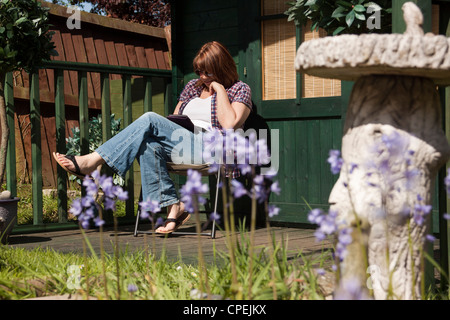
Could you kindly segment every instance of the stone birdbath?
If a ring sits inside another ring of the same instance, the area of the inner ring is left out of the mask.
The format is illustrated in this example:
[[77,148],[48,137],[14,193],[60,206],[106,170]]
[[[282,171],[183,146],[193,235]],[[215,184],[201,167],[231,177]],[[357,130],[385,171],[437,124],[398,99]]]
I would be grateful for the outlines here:
[[321,77],[355,81],[351,95],[345,121],[341,152],[343,161],[339,177],[329,197],[330,209],[338,212],[338,219],[345,227],[352,227],[352,242],[347,248],[347,256],[339,263],[341,282],[355,277],[363,289],[372,288],[375,299],[421,299],[426,243],[426,237],[430,232],[430,221],[432,196],[438,171],[450,158],[450,147],[442,128],[441,107],[437,89],[438,85],[450,85],[450,38],[440,35],[424,34],[422,27],[423,16],[419,8],[412,2],[407,2],[402,7],[407,28],[404,34],[371,34],[334,36],[304,42],[298,49],[295,64],[296,71]]

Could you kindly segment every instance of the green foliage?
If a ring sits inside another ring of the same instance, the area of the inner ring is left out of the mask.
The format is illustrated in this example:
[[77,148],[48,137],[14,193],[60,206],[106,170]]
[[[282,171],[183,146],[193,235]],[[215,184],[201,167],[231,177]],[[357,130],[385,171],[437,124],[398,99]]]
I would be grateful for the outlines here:
[[[356,34],[371,32],[383,33],[390,32],[392,22],[391,11],[391,1],[383,0],[372,1],[358,0],[351,0],[347,1],[341,0],[298,0],[295,2],[290,2],[291,7],[284,13],[288,16],[288,21],[294,21],[299,25],[305,25],[310,19],[312,22],[312,31],[320,28],[324,29],[328,34],[336,35],[341,33]],[[370,7],[380,11],[380,28],[371,29],[367,28],[367,21],[374,13],[367,9]]]
[[57,55],[53,42],[51,42],[52,32],[49,32],[48,15],[48,9],[42,7],[38,1],[32,0],[0,0],[0,74],[19,69],[23,69],[29,72],[43,60],[49,60],[51,55]]
[[[92,152],[96,150],[103,142],[102,137],[102,120],[101,116],[97,117],[92,117],[89,122],[89,151]],[[80,155],[80,131],[79,127],[74,127],[76,128],[72,128],[72,137],[66,138],[67,146],[67,154],[72,155]],[[113,136],[120,132],[120,125],[121,119],[115,120],[115,115],[111,113],[111,135]]]

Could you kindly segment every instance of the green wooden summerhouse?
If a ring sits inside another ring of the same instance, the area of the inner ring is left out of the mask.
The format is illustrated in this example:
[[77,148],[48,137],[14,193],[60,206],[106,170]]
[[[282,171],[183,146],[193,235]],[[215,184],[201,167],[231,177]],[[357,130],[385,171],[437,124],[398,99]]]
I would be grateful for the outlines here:
[[[271,201],[281,207],[282,211],[274,220],[289,223],[300,223],[307,222],[306,217],[310,207],[327,207],[329,194],[336,178],[332,174],[326,161],[329,149],[339,149],[341,143],[343,122],[349,97],[353,83],[311,77],[294,72],[294,59],[296,51],[301,42],[316,37],[327,36],[321,31],[312,33],[309,28],[295,27],[294,22],[287,22],[287,16],[283,14],[287,8],[285,0],[218,1],[182,0],[173,2],[172,44],[173,64],[173,102],[188,80],[196,77],[192,65],[192,60],[200,46],[207,41],[216,40],[226,44],[236,61],[240,78],[251,86],[252,98],[260,113],[268,122],[271,129],[280,129],[280,165],[278,177],[283,191],[281,195],[272,195]],[[416,1],[423,10],[425,17],[425,30],[445,34],[450,14],[450,1]],[[406,1],[393,1],[393,32],[403,32],[401,5]]]
[[[253,100],[259,112],[268,122],[271,129],[280,129],[280,164],[278,178],[282,191],[281,195],[271,195],[271,202],[281,208],[280,214],[272,218],[272,222],[294,224],[307,223],[307,214],[310,208],[327,208],[329,195],[337,177],[331,174],[329,165],[326,161],[330,149],[340,149],[343,125],[348,101],[353,82],[320,79],[296,73],[294,69],[294,58],[299,44],[312,38],[326,36],[323,31],[311,32],[309,27],[296,27],[294,22],[288,22],[285,13],[288,5],[285,0],[268,0],[230,1],[174,0],[172,4],[173,15],[172,24],[172,67],[173,102],[188,81],[196,76],[193,71],[192,60],[200,46],[207,41],[218,40],[228,47],[236,62],[240,78],[251,87]],[[424,15],[424,31],[450,35],[450,1],[416,0]],[[441,252],[448,252],[447,242],[449,230],[448,223],[440,218],[443,212],[447,212],[447,196],[443,187],[442,180],[446,173],[444,167],[437,182],[434,202],[433,231],[441,236]],[[392,32],[403,33],[405,26],[401,8],[405,0],[393,0]],[[446,132],[450,135],[450,100],[450,88],[440,88]]]

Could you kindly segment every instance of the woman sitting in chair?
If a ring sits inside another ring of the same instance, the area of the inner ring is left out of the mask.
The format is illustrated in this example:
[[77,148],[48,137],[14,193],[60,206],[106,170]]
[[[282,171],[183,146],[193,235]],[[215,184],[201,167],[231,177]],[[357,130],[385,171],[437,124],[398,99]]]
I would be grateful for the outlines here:
[[[136,158],[141,168],[142,192],[144,201],[149,199],[159,201],[161,207],[167,207],[168,216],[164,225],[158,228],[156,232],[165,234],[173,232],[189,219],[190,215],[185,212],[183,203],[179,200],[174,183],[170,178],[165,162],[173,161],[172,156],[174,150],[179,144],[179,140],[175,141],[171,138],[174,131],[186,141],[193,141],[193,145],[201,146],[203,131],[212,128],[219,129],[222,133],[227,129],[241,129],[250,112],[252,107],[250,87],[239,80],[234,60],[226,48],[220,43],[215,41],[204,44],[194,59],[193,64],[194,69],[199,78],[192,80],[186,85],[181,94],[174,113],[187,115],[196,126],[202,129],[192,132],[169,120],[153,112],[146,113],[98,148],[95,152],[81,156],[73,156],[53,153],[55,160],[69,173],[83,177],[89,174],[105,163],[123,177]],[[202,159],[202,148],[194,147],[191,155],[191,159]]]

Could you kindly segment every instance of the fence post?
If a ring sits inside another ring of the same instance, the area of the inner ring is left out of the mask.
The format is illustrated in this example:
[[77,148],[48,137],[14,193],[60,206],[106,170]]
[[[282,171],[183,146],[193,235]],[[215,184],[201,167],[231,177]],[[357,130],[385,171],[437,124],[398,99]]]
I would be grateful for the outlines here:
[[41,121],[39,83],[39,75],[37,71],[30,74],[31,81],[30,88],[30,110],[31,132],[31,139],[32,147],[31,145],[32,161],[32,180],[33,224],[35,225],[39,225],[43,223],[43,213],[42,174],[41,130]]
[[7,122],[10,129],[9,140],[7,149],[6,170],[6,178],[7,188],[11,193],[13,197],[17,196],[17,188],[16,165],[15,138],[15,122],[14,118],[15,114],[15,110],[13,88],[13,74],[10,72],[6,74],[4,93],[5,97],[6,111]]
[[[122,77],[123,85],[123,101],[124,115],[124,127],[130,125],[133,120],[132,117],[132,110],[131,87],[131,75],[125,75]],[[129,198],[126,202],[126,218],[134,218],[134,165],[132,164],[125,177],[125,187],[128,192]]]
[[89,153],[89,124],[88,101],[87,74],[87,71],[78,71],[79,95],[79,115],[80,137],[80,154],[85,155]]
[[143,109],[143,113],[152,111],[152,77],[146,77],[144,78],[145,84],[144,100],[143,105],[144,103]]
[[[57,152],[64,154],[66,154],[65,127],[65,117],[64,84],[64,71],[61,69],[55,69],[55,114],[56,136],[56,144]],[[67,176],[65,170],[57,164],[57,188],[58,198],[57,202],[58,206],[58,220],[62,223],[67,222],[67,208],[68,204],[67,197]]]

